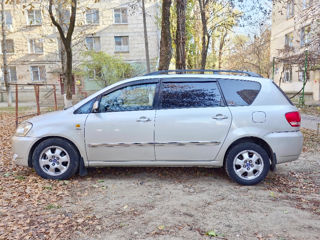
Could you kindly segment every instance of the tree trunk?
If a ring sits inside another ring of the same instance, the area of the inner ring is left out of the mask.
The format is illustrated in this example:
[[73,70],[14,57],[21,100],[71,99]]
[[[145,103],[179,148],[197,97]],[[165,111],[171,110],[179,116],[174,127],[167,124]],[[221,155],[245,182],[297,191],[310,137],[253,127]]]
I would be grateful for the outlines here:
[[9,84],[8,72],[7,55],[6,36],[5,16],[4,8],[5,0],[1,0],[1,22],[2,40],[2,48],[3,66],[3,75],[6,91],[7,95],[7,99],[8,107],[11,107],[12,105],[12,97],[11,88]]
[[185,48],[186,38],[186,0],[176,0],[176,6],[177,20],[176,41],[176,69],[186,69],[186,52]]
[[69,107],[72,106],[72,92],[73,84],[72,67],[72,55],[71,42],[70,42],[66,52],[67,59],[66,60],[65,79],[65,90],[66,96],[65,107]]
[[[63,42],[61,38],[62,37],[59,37],[58,44],[59,52],[60,56],[61,68],[61,72],[64,76],[65,72],[65,68],[66,64],[65,60],[66,58],[66,53],[64,47]],[[63,7],[60,1],[58,4],[57,10],[58,20],[59,25],[63,26],[64,22],[64,17],[62,11]],[[63,27],[62,28],[63,30]]]
[[59,33],[60,38],[63,44],[66,55],[65,81],[65,88],[66,92],[65,99],[65,107],[69,107],[72,103],[72,90],[73,86],[72,65],[72,36],[74,31],[76,18],[77,2],[77,0],[71,0],[70,2],[71,10],[71,14],[69,24],[66,35],[65,34],[63,28],[63,24],[57,22],[57,21],[53,13],[53,0],[49,0],[49,10],[48,8],[50,18],[53,24],[57,29]]
[[200,11],[202,27],[202,40],[201,59],[201,69],[205,69],[206,68],[206,64],[208,49],[210,39],[210,35],[208,34],[207,23],[206,10],[206,6],[208,2],[207,0],[199,0]]
[[212,48],[211,46],[212,52],[212,69],[215,69],[216,67],[216,58],[215,43],[215,39],[213,36],[211,40],[211,44]]
[[225,32],[224,32],[220,40],[219,47],[218,65],[218,67],[220,70],[222,65],[222,61],[223,49],[225,44],[225,40],[227,35],[227,31]]
[[160,51],[159,70],[168,70],[172,56],[172,41],[170,29],[170,9],[172,1],[170,0],[163,0],[162,5],[162,15],[161,32]]
[[143,19],[144,35],[145,47],[146,61],[147,73],[150,73],[150,59],[149,55],[148,38],[147,28],[146,19],[145,4],[145,0],[142,0],[142,5]]

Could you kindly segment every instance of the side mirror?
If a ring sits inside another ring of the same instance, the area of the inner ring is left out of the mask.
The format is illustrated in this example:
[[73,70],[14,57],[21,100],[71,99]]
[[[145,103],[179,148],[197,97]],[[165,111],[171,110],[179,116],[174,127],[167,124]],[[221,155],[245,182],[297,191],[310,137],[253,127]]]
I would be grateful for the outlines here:
[[92,112],[95,113],[99,112],[99,101],[95,101],[92,108]]

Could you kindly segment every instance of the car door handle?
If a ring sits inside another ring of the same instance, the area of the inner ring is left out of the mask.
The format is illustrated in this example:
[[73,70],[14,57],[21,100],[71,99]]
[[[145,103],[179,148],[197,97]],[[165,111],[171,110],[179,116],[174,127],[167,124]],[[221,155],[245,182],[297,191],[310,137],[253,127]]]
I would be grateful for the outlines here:
[[228,116],[222,114],[218,114],[214,116],[213,115],[212,119],[219,120],[229,119],[228,118]]
[[151,120],[151,119],[144,116],[142,116],[135,121],[137,122],[150,122]]

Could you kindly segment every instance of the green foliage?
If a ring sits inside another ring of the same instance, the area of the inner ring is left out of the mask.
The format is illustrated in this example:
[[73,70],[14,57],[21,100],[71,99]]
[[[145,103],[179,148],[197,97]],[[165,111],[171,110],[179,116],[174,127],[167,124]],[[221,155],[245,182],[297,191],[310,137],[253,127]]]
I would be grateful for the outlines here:
[[80,66],[80,67],[76,73],[77,74],[91,80],[95,80],[100,87],[104,87],[112,84],[123,79],[128,78],[134,76],[136,72],[136,68],[130,64],[125,62],[118,57],[107,55],[109,54],[102,52],[89,51],[82,53],[85,59]]
[[211,230],[206,233],[206,234],[211,237],[217,237],[218,236],[216,232],[213,230]]

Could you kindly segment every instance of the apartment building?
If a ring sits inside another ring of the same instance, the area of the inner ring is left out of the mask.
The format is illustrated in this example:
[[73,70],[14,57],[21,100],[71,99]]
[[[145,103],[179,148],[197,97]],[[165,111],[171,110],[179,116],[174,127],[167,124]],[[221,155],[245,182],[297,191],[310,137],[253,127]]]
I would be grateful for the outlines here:
[[[48,1],[30,1],[26,0],[13,4],[5,4],[5,18],[7,38],[6,42],[7,46],[7,53],[9,69],[9,78],[11,82],[24,83],[50,83],[59,84],[59,78],[61,71],[60,44],[58,32],[55,26],[52,24],[48,14]],[[129,63],[139,64],[145,67],[145,54],[142,13],[141,8],[136,1],[116,0],[102,0],[98,1],[80,0],[78,2],[75,31],[73,35],[73,66],[76,70],[83,58],[82,53],[89,50],[102,51],[119,57]],[[160,34],[157,19],[159,12],[159,4],[156,2],[146,3],[148,39],[149,41],[149,49],[151,64],[155,66],[158,62]],[[89,91],[94,91],[101,87],[89,79],[79,79],[82,86],[82,90]],[[63,18],[67,23],[70,15],[70,11],[67,7],[64,11]],[[1,79],[3,88],[3,75],[1,70]],[[0,58],[0,62],[2,66],[2,58]]]
[[271,52],[271,62],[274,62],[274,80],[287,94],[292,95],[302,90],[304,78],[305,58],[307,53],[308,61],[308,70],[306,74],[307,82],[305,86],[306,101],[316,102],[320,101],[320,83],[319,59],[314,59],[315,55],[319,56],[319,49],[316,49],[314,39],[319,31],[320,26],[317,20],[319,18],[320,0],[289,0],[287,1],[274,1],[272,15],[271,44],[270,48]]

